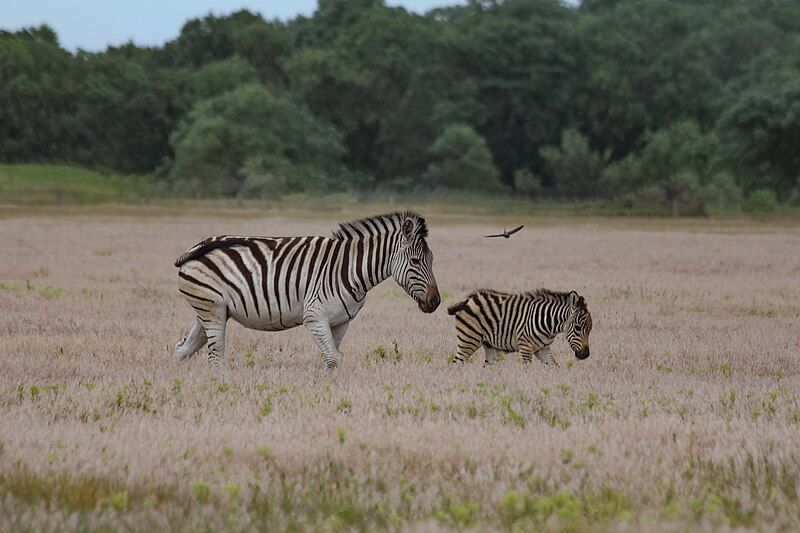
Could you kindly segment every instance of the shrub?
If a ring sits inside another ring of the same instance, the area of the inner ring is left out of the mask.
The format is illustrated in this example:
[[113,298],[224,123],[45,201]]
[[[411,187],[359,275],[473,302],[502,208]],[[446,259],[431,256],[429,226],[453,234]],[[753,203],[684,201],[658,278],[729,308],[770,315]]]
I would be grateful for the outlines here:
[[197,501],[201,504],[207,503],[210,497],[211,493],[211,486],[209,483],[198,481],[191,484],[191,490],[195,497]]
[[462,124],[454,124],[446,128],[429,149],[433,160],[425,174],[426,182],[435,187],[445,187],[453,189],[482,190],[498,190],[502,188],[498,171],[492,159],[492,154],[483,138],[472,127]]
[[128,503],[128,492],[118,492],[108,497],[105,503],[110,507],[119,512],[122,512],[126,510]]
[[266,444],[262,444],[257,447],[256,451],[258,455],[265,459],[269,459],[272,458],[273,454],[272,448]]
[[778,207],[778,203],[776,195],[774,191],[766,189],[761,189],[752,192],[747,199],[745,206],[745,211],[752,213],[770,213],[775,211]]
[[560,146],[549,146],[542,148],[540,152],[553,179],[555,186],[559,193],[572,197],[590,197],[595,195],[598,189],[598,185],[604,166],[603,158],[589,147],[588,139],[575,129],[568,129],[562,132]]
[[742,193],[733,176],[728,172],[717,172],[711,179],[704,189],[704,196],[707,201],[716,203],[718,208],[722,210],[727,208],[738,207],[742,199]]
[[516,170],[513,177],[514,185],[516,190],[533,198],[540,196],[542,189],[541,180],[536,176],[527,168],[521,168]]

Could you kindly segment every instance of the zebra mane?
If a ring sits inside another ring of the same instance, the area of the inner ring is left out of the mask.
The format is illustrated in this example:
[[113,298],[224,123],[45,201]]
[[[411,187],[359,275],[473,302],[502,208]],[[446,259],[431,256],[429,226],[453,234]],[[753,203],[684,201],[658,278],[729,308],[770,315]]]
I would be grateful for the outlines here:
[[[562,292],[541,288],[535,290],[524,292],[524,296],[534,300],[563,301],[568,301],[570,296],[571,292]],[[576,293],[577,297],[576,309],[586,309],[587,307],[584,298]]]
[[543,288],[533,290],[524,292],[523,295],[531,299],[542,300],[563,300],[567,298],[569,294],[568,292],[561,292]]
[[415,212],[407,211],[405,212],[397,212],[373,216],[347,222],[340,223],[338,228],[333,230],[332,235],[334,239],[344,240],[352,238],[358,235],[372,235],[376,234],[375,226],[382,228],[386,225],[395,230],[399,230],[405,217],[416,221],[415,228],[416,238],[428,238],[428,228],[425,219]]

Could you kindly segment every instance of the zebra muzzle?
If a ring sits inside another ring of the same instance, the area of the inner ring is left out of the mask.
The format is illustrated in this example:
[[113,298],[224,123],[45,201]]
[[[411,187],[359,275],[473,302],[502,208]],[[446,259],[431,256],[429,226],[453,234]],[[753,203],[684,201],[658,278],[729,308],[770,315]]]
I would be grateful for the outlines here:
[[421,310],[426,313],[431,313],[436,310],[441,302],[441,299],[439,294],[438,287],[434,284],[428,284],[426,290],[425,299],[418,302],[418,305]]

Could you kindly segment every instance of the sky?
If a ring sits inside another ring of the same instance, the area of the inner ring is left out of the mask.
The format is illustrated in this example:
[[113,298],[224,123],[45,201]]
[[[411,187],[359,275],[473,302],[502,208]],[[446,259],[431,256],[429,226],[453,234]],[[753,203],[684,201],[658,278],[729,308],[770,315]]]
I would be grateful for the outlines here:
[[[187,19],[204,16],[210,12],[216,15],[225,14],[244,8],[261,13],[265,18],[287,20],[299,15],[310,15],[316,8],[316,0],[264,0],[258,1],[236,0],[0,0],[0,29],[13,30],[46,23],[55,29],[64,48],[75,50],[79,48],[90,51],[104,50],[108,45],[119,45],[130,40],[139,45],[159,45],[176,37]],[[464,2],[462,0],[387,0],[388,5],[404,7],[409,10],[422,13],[433,8]]]

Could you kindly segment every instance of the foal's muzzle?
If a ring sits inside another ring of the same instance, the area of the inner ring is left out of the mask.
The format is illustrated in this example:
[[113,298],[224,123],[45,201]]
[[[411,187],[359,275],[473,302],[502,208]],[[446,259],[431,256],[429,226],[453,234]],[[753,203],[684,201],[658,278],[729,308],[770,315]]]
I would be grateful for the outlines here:
[[575,354],[576,358],[580,359],[581,360],[588,358],[590,355],[590,350],[588,346],[584,346],[580,351],[576,351]]

